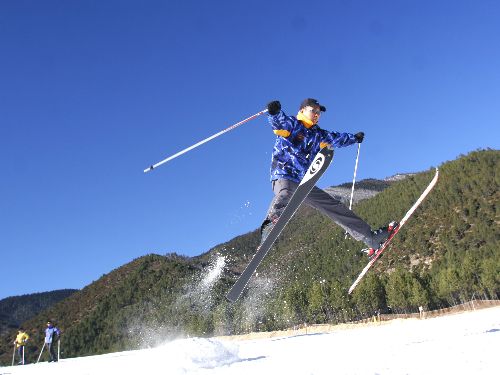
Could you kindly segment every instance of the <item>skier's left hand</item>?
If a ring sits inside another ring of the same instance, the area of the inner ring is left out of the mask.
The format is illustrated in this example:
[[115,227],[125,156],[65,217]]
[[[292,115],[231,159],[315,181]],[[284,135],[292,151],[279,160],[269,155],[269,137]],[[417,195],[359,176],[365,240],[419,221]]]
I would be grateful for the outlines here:
[[362,143],[364,139],[364,132],[359,132],[354,135],[354,136],[356,140],[357,143]]

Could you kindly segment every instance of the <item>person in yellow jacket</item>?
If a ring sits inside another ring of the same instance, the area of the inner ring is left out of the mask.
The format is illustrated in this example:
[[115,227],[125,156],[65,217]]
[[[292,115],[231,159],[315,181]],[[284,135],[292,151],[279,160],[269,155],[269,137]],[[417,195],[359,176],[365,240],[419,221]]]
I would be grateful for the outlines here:
[[16,346],[19,357],[19,361],[18,364],[25,364],[24,353],[24,349],[26,344],[29,339],[29,336],[21,327],[18,331],[18,333],[14,342],[15,347]]

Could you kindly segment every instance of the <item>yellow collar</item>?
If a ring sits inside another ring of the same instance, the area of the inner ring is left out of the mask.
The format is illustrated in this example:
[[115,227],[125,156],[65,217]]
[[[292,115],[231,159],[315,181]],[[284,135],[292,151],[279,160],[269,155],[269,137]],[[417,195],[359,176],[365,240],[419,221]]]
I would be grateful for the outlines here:
[[302,112],[298,112],[297,117],[298,120],[301,121],[304,126],[309,129],[310,128],[315,125],[314,124],[313,121],[312,121],[304,116]]

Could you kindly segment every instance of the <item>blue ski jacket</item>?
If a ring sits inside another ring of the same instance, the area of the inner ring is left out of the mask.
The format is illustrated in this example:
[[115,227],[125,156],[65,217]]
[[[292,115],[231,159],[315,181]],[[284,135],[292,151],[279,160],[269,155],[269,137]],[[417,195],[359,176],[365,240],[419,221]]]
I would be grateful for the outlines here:
[[317,124],[309,126],[293,116],[288,116],[282,111],[274,115],[268,115],[268,119],[274,132],[277,136],[272,154],[271,173],[271,181],[282,178],[294,181],[300,183],[316,154],[324,147],[336,148],[345,147],[357,143],[354,134],[348,133],[331,132],[321,129]]
[[60,330],[56,327],[52,326],[45,328],[45,343],[47,343],[48,344],[54,342],[52,341],[57,341],[60,335]]

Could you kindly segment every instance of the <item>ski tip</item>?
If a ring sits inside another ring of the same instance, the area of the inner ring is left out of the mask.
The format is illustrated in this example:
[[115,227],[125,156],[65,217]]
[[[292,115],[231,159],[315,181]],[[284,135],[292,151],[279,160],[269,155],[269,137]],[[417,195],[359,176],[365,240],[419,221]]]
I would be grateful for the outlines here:
[[246,283],[242,288],[241,283],[241,277],[233,286],[226,295],[226,299],[230,302],[233,303],[237,301],[241,296],[246,286]]
[[439,168],[437,167],[435,167],[435,171],[434,176],[432,179],[431,184],[430,182],[429,188],[433,187],[436,184],[439,177]]
[[354,290],[358,284],[359,282],[359,280],[356,280],[354,284],[353,282],[353,286],[352,284],[348,291],[348,295],[351,295]]
[[356,282],[352,285],[351,286],[348,291],[348,295],[351,295],[356,286],[357,286],[358,282]]
[[239,297],[239,295],[235,295],[230,292],[226,295],[226,298],[228,302],[233,303],[237,301]]

